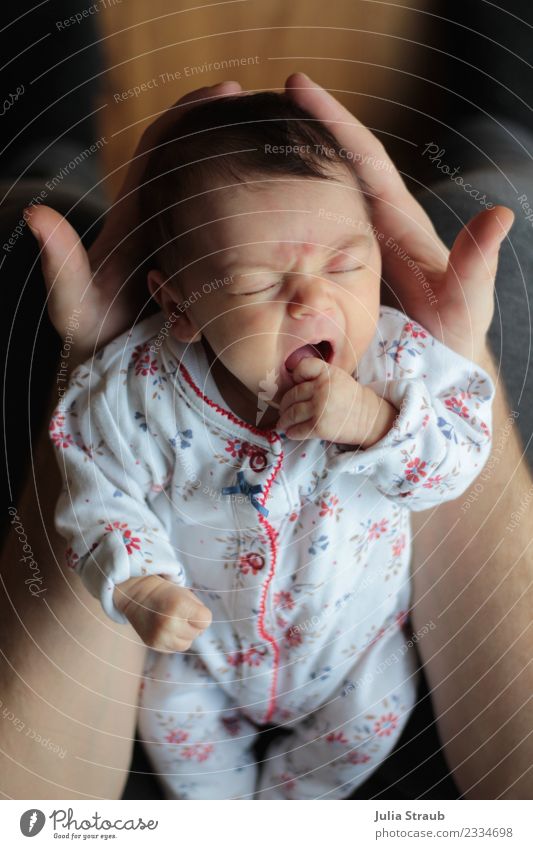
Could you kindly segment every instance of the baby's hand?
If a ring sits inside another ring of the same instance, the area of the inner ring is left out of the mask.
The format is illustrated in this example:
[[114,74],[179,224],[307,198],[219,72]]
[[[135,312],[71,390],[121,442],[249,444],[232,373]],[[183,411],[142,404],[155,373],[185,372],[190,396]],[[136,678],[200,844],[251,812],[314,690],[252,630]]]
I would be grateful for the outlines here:
[[212,623],[212,613],[189,589],[181,587],[159,575],[152,575],[130,579],[114,587],[113,603],[126,617],[146,645],[158,651],[167,652],[183,652],[189,649],[193,641]]
[[295,385],[285,393],[280,404],[280,417],[275,428],[295,440],[314,438],[324,439],[331,442],[368,447],[378,441],[390,430],[398,412],[386,399],[381,398],[370,388],[362,385],[344,370],[328,364],[318,357],[306,357],[300,361],[292,373]]

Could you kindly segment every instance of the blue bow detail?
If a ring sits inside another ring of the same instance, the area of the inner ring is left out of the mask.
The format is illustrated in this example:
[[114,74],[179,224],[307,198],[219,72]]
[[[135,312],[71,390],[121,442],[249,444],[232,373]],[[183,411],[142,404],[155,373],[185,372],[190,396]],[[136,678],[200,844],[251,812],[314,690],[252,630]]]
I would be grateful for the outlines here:
[[243,471],[238,471],[237,476],[238,484],[233,486],[224,487],[221,492],[224,494],[232,494],[241,493],[245,495],[249,495],[252,504],[263,516],[268,517],[269,511],[257,501],[256,494],[262,492],[262,486],[258,484],[251,486],[250,483],[245,480]]

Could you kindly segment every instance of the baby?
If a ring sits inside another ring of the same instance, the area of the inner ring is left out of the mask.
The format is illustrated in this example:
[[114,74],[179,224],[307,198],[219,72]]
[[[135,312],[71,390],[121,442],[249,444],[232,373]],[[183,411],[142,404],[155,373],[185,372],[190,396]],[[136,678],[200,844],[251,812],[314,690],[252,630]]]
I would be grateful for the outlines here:
[[[150,156],[139,200],[152,253],[147,265],[149,290],[161,310],[107,346],[74,373],[50,428],[65,484],[56,511],[57,528],[68,541],[67,560],[114,621],[130,622],[148,647],[139,711],[139,732],[168,799],[292,799],[345,798],[381,764],[397,742],[416,700],[418,669],[408,623],[410,595],[410,510],[423,510],[459,496],[473,483],[489,456],[493,382],[481,368],[443,345],[399,310],[380,305],[381,243],[351,161],[330,132],[280,94],[261,93],[205,102],[189,110]],[[262,730],[277,726],[261,764],[254,750]]]

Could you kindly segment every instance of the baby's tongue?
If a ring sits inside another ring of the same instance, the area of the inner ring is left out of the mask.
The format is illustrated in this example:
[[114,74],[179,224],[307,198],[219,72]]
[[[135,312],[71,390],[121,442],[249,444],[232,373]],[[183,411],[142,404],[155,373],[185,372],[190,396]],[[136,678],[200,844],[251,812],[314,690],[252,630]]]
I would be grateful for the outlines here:
[[291,371],[295,369],[299,362],[306,357],[319,357],[320,355],[316,348],[310,344],[306,344],[295,351],[288,357],[285,363],[287,370]]

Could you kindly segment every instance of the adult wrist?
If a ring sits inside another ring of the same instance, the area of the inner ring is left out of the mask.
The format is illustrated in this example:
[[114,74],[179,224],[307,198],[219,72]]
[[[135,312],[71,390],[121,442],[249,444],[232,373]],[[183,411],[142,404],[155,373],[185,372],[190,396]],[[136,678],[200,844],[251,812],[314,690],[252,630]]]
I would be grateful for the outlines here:
[[443,344],[456,353],[472,361],[481,365],[481,360],[490,358],[490,349],[488,341],[487,334],[475,337],[470,336],[466,338],[455,335],[452,331],[448,330],[443,333]]

